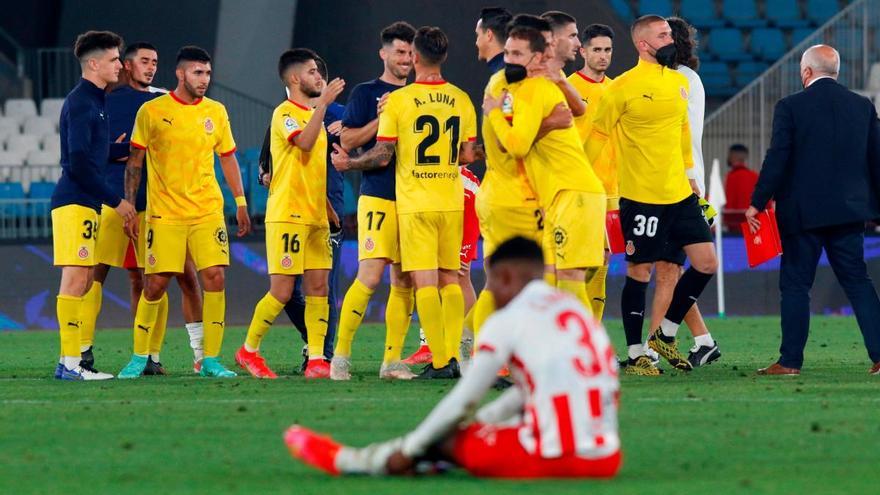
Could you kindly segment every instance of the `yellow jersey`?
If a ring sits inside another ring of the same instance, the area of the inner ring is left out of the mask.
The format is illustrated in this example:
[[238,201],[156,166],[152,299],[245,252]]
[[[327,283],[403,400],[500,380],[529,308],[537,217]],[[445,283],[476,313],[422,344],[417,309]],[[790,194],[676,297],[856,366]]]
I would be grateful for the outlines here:
[[[497,136],[488,119],[483,119],[482,126],[482,133],[486,157],[486,171],[481,185],[480,194],[481,201],[493,205],[507,207],[521,207],[535,208],[537,203],[535,194],[528,180],[523,161],[512,156],[500,146]],[[496,99],[507,91],[502,107],[505,118],[510,122],[513,117],[513,94],[522,82],[508,84],[503,70],[497,72],[491,77],[484,93]]]
[[396,194],[397,210],[399,214],[432,211],[463,211],[464,199],[463,184],[459,176],[459,149],[462,142],[476,140],[476,118],[474,108],[468,95],[457,87],[445,81],[431,82],[416,82],[391,93],[379,119],[377,137],[378,142],[396,141]]
[[222,104],[206,97],[197,99],[191,104],[185,103],[171,92],[143,104],[137,113],[130,142],[133,147],[146,150],[147,160],[147,218],[150,223],[189,225],[223,217],[223,197],[214,170],[214,153],[229,157],[236,149],[227,112]]
[[[586,142],[591,133],[593,125],[593,119],[598,109],[599,103],[608,87],[613,80],[608,76],[604,76],[601,81],[596,81],[578,71],[568,76],[567,80],[578,92],[586,105],[586,112],[582,115],[573,119],[586,152]],[[619,196],[618,187],[618,179],[616,167],[614,160],[613,146],[605,146],[601,154],[591,162],[594,171],[602,183],[609,198],[615,198]]]
[[272,158],[272,170],[265,222],[286,222],[313,225],[326,225],[328,221],[326,204],[327,136],[322,123],[319,134],[310,152],[305,152],[293,143],[293,139],[301,133],[313,116],[314,110],[287,99],[277,106],[272,115],[270,135],[270,150]]
[[565,96],[555,83],[544,77],[530,77],[523,81],[513,94],[513,122],[508,122],[501,109],[495,108],[488,116],[502,146],[515,157],[523,159],[529,180],[537,194],[539,205],[548,208],[559,191],[568,190],[604,194],[604,188],[592,169],[586,157],[577,130],[574,126],[563,129],[552,130],[539,140],[536,139],[542,120],[548,116],[559,103],[566,104]]
[[598,156],[610,138],[617,164],[621,197],[640,202],[654,204],[672,204],[683,200],[693,192],[686,177],[686,169],[692,167],[691,142],[687,111],[689,84],[685,76],[678,72],[640,59],[637,66],[618,77],[609,87],[600,101],[593,123],[593,128],[587,142],[587,154],[591,159]]

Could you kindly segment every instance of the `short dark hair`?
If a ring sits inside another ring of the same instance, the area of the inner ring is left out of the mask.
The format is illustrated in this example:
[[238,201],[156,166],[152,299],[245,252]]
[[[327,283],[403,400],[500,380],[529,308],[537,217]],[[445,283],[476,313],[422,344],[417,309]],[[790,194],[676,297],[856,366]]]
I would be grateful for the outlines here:
[[500,263],[507,261],[516,261],[529,262],[538,265],[543,265],[544,261],[542,249],[535,241],[522,236],[515,236],[499,244],[488,260],[488,264],[490,268]]
[[520,26],[535,29],[541,32],[552,31],[550,24],[547,20],[540,17],[529,14],[518,14],[511,20],[508,26],[508,35],[513,28]]
[[546,49],[546,39],[542,33],[536,29],[524,26],[515,26],[509,31],[508,38],[523,40],[528,41],[530,50],[534,53],[543,53]]
[[320,73],[322,77],[325,81],[329,81],[329,70],[325,61],[319,56],[315,60],[317,67],[318,72]]
[[382,46],[392,44],[394,40],[399,40],[410,44],[413,42],[416,32],[415,28],[410,24],[404,21],[397,21],[383,28],[380,33],[380,39]]
[[559,11],[554,10],[543,13],[540,17],[547,20],[553,30],[558,29],[572,23],[576,23],[576,19],[569,14]]
[[414,48],[423,59],[430,65],[438,65],[445,61],[448,49],[448,39],[446,35],[440,28],[431,26],[422,26],[417,31],[413,43]]
[[651,23],[658,22],[664,22],[667,20],[659,15],[647,14],[649,15],[644,15],[636,19],[631,26],[631,35],[634,35],[635,31],[640,28],[645,26]]
[[158,52],[155,46],[147,42],[136,42],[126,46],[123,55],[123,59],[130,59],[134,57],[138,51],[142,49],[146,50],[150,50]]
[[77,36],[74,45],[74,54],[80,62],[84,62],[87,56],[98,50],[108,50],[114,48],[121,48],[123,44],[123,39],[115,33],[108,31],[88,31]]
[[696,54],[698,43],[696,37],[697,33],[696,29],[683,19],[678,17],[669,17],[665,19],[670,25],[674,44],[676,51],[676,61],[677,65],[684,65],[695,71],[699,69],[699,59]]
[[500,7],[486,7],[481,10],[479,19],[480,19],[482,29],[491,31],[496,38],[503,44],[505,38],[507,33],[507,26],[513,16],[507,9]]
[[730,146],[728,152],[742,152],[747,154],[750,152],[749,151],[748,147],[743,144],[739,143],[735,143]]
[[209,63],[211,62],[211,58],[207,51],[197,46],[189,45],[179,49],[176,59],[176,65],[179,65],[184,62],[194,62]]
[[614,38],[614,32],[611,27],[603,24],[589,24],[584,30],[582,34],[581,41],[585,44],[597,37],[607,37],[613,40]]
[[288,49],[281,54],[278,64],[278,73],[280,78],[284,81],[286,72],[293,66],[304,63],[310,60],[315,60],[320,70],[320,64],[317,62],[321,59],[313,50],[306,48],[296,48],[292,49]]

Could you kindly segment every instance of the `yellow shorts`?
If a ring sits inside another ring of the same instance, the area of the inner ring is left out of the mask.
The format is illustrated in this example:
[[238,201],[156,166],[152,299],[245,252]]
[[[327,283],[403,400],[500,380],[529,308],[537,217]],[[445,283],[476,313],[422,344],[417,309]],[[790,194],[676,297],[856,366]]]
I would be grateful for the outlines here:
[[481,202],[478,193],[475,206],[480,226],[480,232],[483,238],[483,250],[484,258],[489,257],[501,243],[515,236],[522,236],[533,240],[539,244],[542,244],[544,221],[542,211],[537,207],[504,207]]
[[434,270],[439,269],[456,270],[460,268],[460,252],[463,234],[463,211],[451,211],[449,212],[422,212],[403,214],[398,215],[400,234],[400,245],[402,265],[402,270],[406,272],[421,270]]
[[93,266],[97,265],[96,246],[100,222],[100,216],[96,210],[80,205],[67,205],[51,210],[54,259],[54,266]]
[[283,222],[272,222],[266,224],[266,242],[268,270],[269,274],[300,275],[306,270],[332,269],[332,249],[330,243],[330,231],[328,225],[311,225]]
[[376,197],[361,195],[358,200],[357,214],[358,228],[358,261],[366,259],[389,259],[393,263],[400,263],[400,256],[396,202]]
[[545,226],[543,247],[546,265],[555,265],[557,269],[570,269],[596,267],[604,265],[606,196],[602,194],[570,190],[565,190],[558,193],[551,205],[545,212]]
[[[117,214],[113,208],[103,204],[101,215],[101,234],[96,243],[97,262],[115,267],[128,267],[126,263],[131,241],[125,232],[123,218]],[[138,213],[140,230],[135,252],[144,253],[144,236],[146,231],[144,219],[145,212]],[[141,256],[134,255],[138,268],[143,268],[143,261]]]
[[183,273],[188,251],[198,271],[213,266],[229,266],[229,249],[228,236],[224,218],[218,218],[193,225],[175,225],[152,223],[146,225],[144,259],[145,273]]

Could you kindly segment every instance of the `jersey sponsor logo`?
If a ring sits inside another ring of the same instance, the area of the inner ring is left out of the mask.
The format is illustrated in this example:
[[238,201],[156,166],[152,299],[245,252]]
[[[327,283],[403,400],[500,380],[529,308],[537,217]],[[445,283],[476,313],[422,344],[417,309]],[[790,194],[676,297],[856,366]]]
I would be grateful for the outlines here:
[[636,250],[633,241],[629,240],[626,243],[625,251],[626,255],[631,256],[635,254]]
[[282,258],[280,263],[282,268],[286,270],[291,268],[293,263],[291,258],[289,254],[285,254]]
[[83,260],[87,259],[89,256],[89,251],[87,247],[85,246],[81,246],[78,251],[78,257]]
[[151,253],[150,253],[147,259],[148,264],[151,266],[155,266],[157,261],[155,256]]
[[226,230],[222,227],[218,227],[214,234],[214,238],[217,243],[221,246],[225,246],[228,241]]
[[688,92],[686,88],[682,86],[681,88],[680,86],[680,96],[683,98],[681,99],[687,100],[688,98]]
[[207,117],[204,122],[204,126],[206,133],[210,134],[213,133],[215,127],[213,122],[211,118]]
[[299,124],[295,119],[288,115],[285,115],[284,124],[285,129],[288,134],[300,128]]
[[375,248],[375,242],[372,237],[368,236],[365,240],[364,245],[364,249],[368,252],[372,252]]

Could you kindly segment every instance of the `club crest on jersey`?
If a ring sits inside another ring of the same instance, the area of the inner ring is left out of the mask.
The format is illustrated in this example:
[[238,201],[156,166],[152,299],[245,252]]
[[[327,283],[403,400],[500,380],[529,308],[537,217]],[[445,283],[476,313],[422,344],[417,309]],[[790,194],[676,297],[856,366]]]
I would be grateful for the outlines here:
[[625,251],[626,255],[631,256],[635,254],[636,250],[633,241],[629,240],[626,244]]
[[155,266],[157,261],[155,256],[151,253],[150,253],[147,259],[148,264],[151,266]]
[[364,244],[364,249],[368,252],[372,252],[375,248],[375,242],[372,238],[368,236],[365,241]]
[[214,129],[214,124],[211,118],[209,117],[205,119],[204,126],[206,133],[210,134],[213,133]]
[[225,246],[228,242],[226,228],[218,227],[214,234],[214,238],[217,243],[221,246]]
[[293,263],[291,258],[289,254],[285,254],[282,258],[280,263],[282,268],[286,270],[291,268]]
[[290,133],[298,129],[299,129],[299,125],[295,119],[287,115],[284,120],[284,126],[287,133]]
[[566,231],[560,227],[556,227],[554,230],[554,242],[557,247],[563,247],[567,243],[568,237]]
[[89,256],[89,251],[87,247],[85,246],[81,246],[78,251],[78,257],[82,260],[86,260]]
[[688,92],[686,88],[682,86],[681,88],[680,86],[680,96],[685,100],[689,99],[688,98]]

